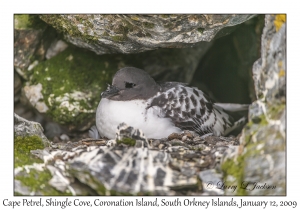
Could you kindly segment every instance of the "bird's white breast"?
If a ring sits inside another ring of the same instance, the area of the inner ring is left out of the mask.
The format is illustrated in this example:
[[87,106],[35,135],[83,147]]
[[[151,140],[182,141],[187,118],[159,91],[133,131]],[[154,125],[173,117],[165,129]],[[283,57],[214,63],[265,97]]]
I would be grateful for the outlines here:
[[146,109],[147,105],[147,101],[140,100],[122,101],[115,101],[104,98],[100,102],[97,109],[96,116],[96,125],[101,136],[104,136],[111,139],[115,138],[117,129],[117,127],[120,123],[124,123],[137,129],[141,129],[144,133],[147,138],[163,138],[169,135],[174,132],[181,132],[181,130],[173,125],[170,119],[161,117],[160,114],[160,110],[153,107]]

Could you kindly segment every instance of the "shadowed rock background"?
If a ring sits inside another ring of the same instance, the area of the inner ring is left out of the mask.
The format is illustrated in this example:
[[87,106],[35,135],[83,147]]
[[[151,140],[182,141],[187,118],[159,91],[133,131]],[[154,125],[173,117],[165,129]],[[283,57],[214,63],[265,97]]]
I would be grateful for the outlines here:
[[[157,81],[178,81],[188,83],[208,93],[215,101],[230,103],[245,103],[252,104],[249,113],[249,122],[242,132],[238,149],[229,151],[225,159],[223,168],[225,180],[233,184],[239,184],[244,180],[251,182],[262,182],[271,178],[273,173],[278,174],[271,179],[274,184],[280,179],[280,184],[275,191],[261,191],[253,194],[285,194],[285,98],[286,94],[285,71],[285,15],[193,15],[188,15],[15,15],[14,44],[14,107],[19,128],[22,118],[40,123],[44,129],[45,136],[54,143],[76,141],[87,137],[87,131],[95,122],[95,112],[100,99],[100,94],[111,80],[115,72],[124,66],[134,66],[145,70]],[[239,190],[235,194],[252,194],[245,190]],[[252,171],[254,165],[259,168]],[[24,120],[24,126],[29,123]]]

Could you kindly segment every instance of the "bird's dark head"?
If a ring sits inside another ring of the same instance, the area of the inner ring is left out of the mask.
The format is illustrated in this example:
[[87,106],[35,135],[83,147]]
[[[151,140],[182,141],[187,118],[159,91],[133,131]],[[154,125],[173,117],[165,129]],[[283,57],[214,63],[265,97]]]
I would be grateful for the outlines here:
[[122,100],[147,99],[155,95],[159,89],[159,86],[149,74],[142,70],[137,68],[131,67],[125,67],[116,72],[113,78],[112,85],[109,85],[106,91],[105,91],[100,95],[104,98],[117,101]]

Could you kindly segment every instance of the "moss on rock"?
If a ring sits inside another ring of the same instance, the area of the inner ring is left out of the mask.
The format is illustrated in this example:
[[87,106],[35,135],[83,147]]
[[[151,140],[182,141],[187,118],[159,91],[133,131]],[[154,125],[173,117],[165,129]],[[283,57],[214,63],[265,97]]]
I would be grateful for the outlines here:
[[[43,170],[38,170],[39,166],[43,165],[43,161],[30,153],[31,150],[44,149],[44,144],[42,140],[39,136],[34,135],[32,136],[15,136],[14,141],[14,167],[19,172],[15,172],[15,180],[19,180],[21,182],[22,186],[29,190],[30,194],[39,195],[72,195],[69,192],[65,193],[56,190],[56,189],[49,185],[49,182],[52,177],[51,173],[43,167]],[[15,191],[14,194],[17,195],[23,195],[22,193]]]
[[[52,25],[55,29],[64,34],[68,34],[68,36],[80,38],[83,41],[90,44],[94,43],[96,44],[98,43],[98,39],[102,37],[103,36],[111,36],[107,33],[100,35],[93,33],[93,35],[90,35],[89,32],[93,31],[94,25],[89,21],[87,16],[91,16],[92,17],[94,15],[74,15],[72,21],[69,21],[71,20],[65,18],[66,15],[40,15],[40,18],[47,23]],[[115,41],[120,41],[114,39],[115,35],[110,37]],[[72,22],[73,21],[78,25],[73,25]]]
[[43,171],[39,171],[34,169],[29,169],[31,170],[27,173],[21,175],[23,176],[16,176],[15,179],[20,181],[24,186],[28,187],[31,192],[38,195],[40,194],[46,196],[69,195],[72,193],[68,192],[61,192],[49,185],[49,182],[52,177],[51,173],[47,170]]
[[[222,170],[224,173],[224,178],[226,185],[233,186],[238,186],[234,195],[272,195],[274,191],[268,190],[251,189],[254,187],[253,183],[257,182],[268,183],[268,179],[262,175],[268,166],[269,160],[271,157],[273,162],[282,162],[279,158],[281,152],[285,151],[284,143],[284,139],[276,124],[272,124],[271,121],[275,119],[279,119],[285,109],[285,105],[281,104],[275,104],[269,107],[268,117],[263,114],[254,119],[260,119],[259,121],[251,119],[245,127],[242,134],[241,139],[240,137],[241,144],[238,150],[237,156],[233,158],[227,158],[222,164]],[[257,179],[257,176],[259,181],[249,181]],[[280,181],[277,185],[282,185]],[[273,119],[269,119],[270,115]]]
[[49,108],[47,112],[55,121],[64,124],[72,123],[73,124],[81,124],[85,119],[94,117],[95,111],[100,99],[100,94],[105,88],[106,84],[111,82],[112,75],[118,68],[118,63],[113,56],[106,56],[108,55],[98,56],[91,52],[83,51],[80,49],[72,47],[68,47],[65,51],[50,59],[37,65],[33,70],[34,72],[31,81],[31,85],[42,84],[42,92],[44,99],[44,101]]
[[26,137],[19,136],[15,136],[14,141],[14,167],[18,167],[24,165],[30,165],[34,163],[42,163],[43,161],[33,156],[30,152],[31,150],[42,149],[44,148],[44,144],[41,138],[37,136],[24,136]]
[[[117,53],[136,53],[161,48],[175,48],[190,47],[197,42],[206,41],[211,41],[219,30],[225,27],[239,24],[255,16],[253,15],[210,15],[209,17],[201,15],[186,15],[182,14],[168,15],[136,15],[130,14],[126,15],[96,14],[66,14],[62,15],[52,14],[45,14],[39,16],[42,20],[51,25],[57,30],[62,33],[67,41],[77,46],[91,50],[98,54]],[[202,28],[208,31],[207,33],[195,33],[196,28]],[[179,38],[174,39],[175,36]]]
[[17,29],[26,29],[30,26],[29,15],[27,14],[23,15],[25,14],[21,15],[14,15],[14,28]]
[[46,24],[38,18],[38,15],[22,14],[15,14],[14,17],[14,28],[17,29],[45,29],[47,26],[47,24]]
[[136,140],[129,138],[122,138],[122,139],[117,141],[118,146],[120,144],[124,144],[130,146],[135,146],[136,142]]

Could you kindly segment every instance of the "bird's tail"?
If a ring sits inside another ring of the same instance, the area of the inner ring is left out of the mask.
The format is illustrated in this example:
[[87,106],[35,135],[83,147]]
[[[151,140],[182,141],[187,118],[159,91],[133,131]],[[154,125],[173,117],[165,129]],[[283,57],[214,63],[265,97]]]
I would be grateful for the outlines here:
[[98,131],[96,126],[94,124],[89,130],[89,137],[95,139],[100,139],[100,135]]
[[248,111],[249,105],[247,104],[241,104],[225,103],[213,103],[217,106],[222,108],[226,111],[233,112]]
[[231,134],[235,135],[239,134],[244,125],[247,123],[248,115],[249,104],[242,104],[224,103],[215,103],[214,105],[220,108],[228,114],[234,119],[234,123],[233,124],[230,128],[226,130],[225,135]]
[[227,136],[228,134],[232,134],[236,136],[236,135],[240,133],[243,127],[246,123],[247,122],[247,118],[245,117],[243,117],[238,120],[234,122],[233,126],[232,126],[226,130],[225,134],[223,135]]

